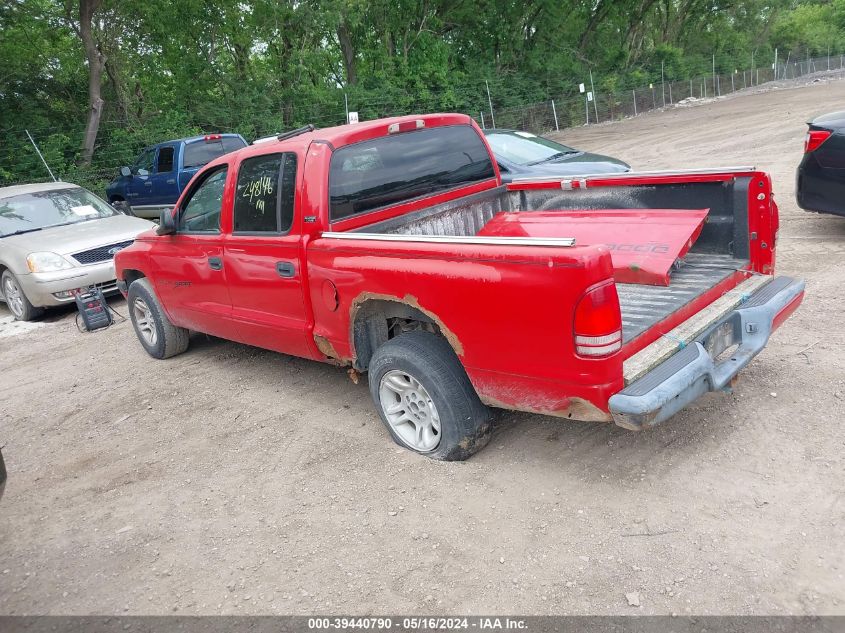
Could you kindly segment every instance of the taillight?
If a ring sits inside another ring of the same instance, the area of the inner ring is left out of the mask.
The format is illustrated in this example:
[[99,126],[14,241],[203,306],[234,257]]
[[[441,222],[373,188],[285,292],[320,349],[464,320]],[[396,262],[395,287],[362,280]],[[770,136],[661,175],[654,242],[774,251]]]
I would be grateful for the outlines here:
[[809,130],[805,139],[804,152],[808,153],[816,150],[831,136],[832,132],[828,130]]
[[608,282],[589,289],[579,301],[575,309],[574,324],[574,338],[576,353],[581,356],[593,358],[607,356],[619,351],[622,345],[622,327],[620,307],[615,282]]

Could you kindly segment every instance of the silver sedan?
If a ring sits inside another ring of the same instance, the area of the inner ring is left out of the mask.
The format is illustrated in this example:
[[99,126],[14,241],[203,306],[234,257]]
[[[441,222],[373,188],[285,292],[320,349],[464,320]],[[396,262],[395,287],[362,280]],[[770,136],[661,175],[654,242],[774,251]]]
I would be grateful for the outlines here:
[[151,222],[122,214],[94,194],[79,186],[62,182],[10,186],[0,189],[0,300],[4,301],[16,319],[26,321],[38,318],[45,308],[73,301],[78,290],[94,286],[106,293],[117,291],[113,262],[114,254],[132,243],[138,234],[154,227]]

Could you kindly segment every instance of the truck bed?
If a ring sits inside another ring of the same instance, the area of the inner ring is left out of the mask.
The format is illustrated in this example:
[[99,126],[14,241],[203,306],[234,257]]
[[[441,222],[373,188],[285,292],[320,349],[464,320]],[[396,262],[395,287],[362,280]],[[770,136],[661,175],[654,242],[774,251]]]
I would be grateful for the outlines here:
[[684,257],[682,265],[671,273],[669,287],[633,284],[617,284],[623,323],[623,341],[627,343],[725,279],[737,270],[747,266],[747,260],[737,259],[729,255],[699,253],[691,252]]
[[610,187],[583,191],[540,190],[514,191],[501,187],[360,228],[355,232],[408,235],[445,236],[476,236],[496,214],[504,212],[519,212],[621,208],[709,208],[707,221],[700,236],[671,275],[669,286],[617,283],[623,321],[623,341],[629,342],[728,277],[735,271],[749,266],[749,241],[747,199],[749,183],[747,177],[728,183],[716,182],[659,186]]

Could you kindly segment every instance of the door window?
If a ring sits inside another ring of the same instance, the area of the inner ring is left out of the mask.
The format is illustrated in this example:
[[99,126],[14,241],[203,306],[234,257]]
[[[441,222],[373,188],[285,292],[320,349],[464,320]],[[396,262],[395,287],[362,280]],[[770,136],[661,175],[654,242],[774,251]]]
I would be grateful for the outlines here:
[[153,169],[155,157],[155,148],[148,149],[143,152],[136,161],[133,171],[139,175],[148,175]]
[[285,234],[291,229],[293,218],[296,171],[296,155],[291,153],[260,156],[244,160],[241,164],[236,188],[234,208],[234,233],[266,233]]
[[224,167],[209,173],[192,192],[181,210],[178,228],[178,232],[201,233],[219,233],[223,194],[228,170]]
[[170,146],[168,147],[163,147],[159,149],[157,169],[157,173],[167,173],[173,171],[174,155],[174,147]]

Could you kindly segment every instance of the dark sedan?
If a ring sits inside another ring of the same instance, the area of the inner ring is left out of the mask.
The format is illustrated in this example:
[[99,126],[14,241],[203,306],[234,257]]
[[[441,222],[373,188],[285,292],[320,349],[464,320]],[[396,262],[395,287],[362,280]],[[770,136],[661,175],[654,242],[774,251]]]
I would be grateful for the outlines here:
[[798,168],[796,194],[798,205],[805,210],[845,216],[845,110],[820,116],[807,123],[809,128],[805,141],[803,158]]
[[534,177],[548,177],[552,178],[596,174],[620,173],[630,171],[630,165],[620,160],[602,155],[589,153],[566,146],[546,138],[527,132],[503,129],[488,129],[484,132],[498,163],[503,181],[509,182],[517,178]]

